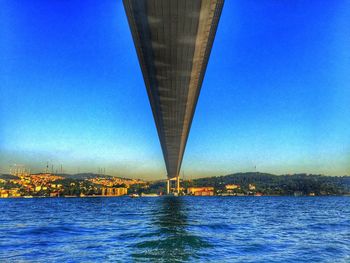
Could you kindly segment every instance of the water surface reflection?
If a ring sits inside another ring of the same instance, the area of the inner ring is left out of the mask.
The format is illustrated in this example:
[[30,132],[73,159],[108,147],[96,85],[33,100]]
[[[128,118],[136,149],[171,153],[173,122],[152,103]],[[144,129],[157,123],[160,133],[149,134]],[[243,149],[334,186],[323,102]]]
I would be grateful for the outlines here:
[[189,224],[188,219],[188,215],[189,209],[186,205],[186,200],[178,197],[167,196],[165,197],[159,198],[156,208],[153,213],[152,225],[156,228],[149,237],[150,239],[136,244],[135,253],[133,254],[133,258],[139,260],[149,260],[161,262],[181,262],[196,258],[196,252],[210,245],[198,236],[194,235],[187,230]]

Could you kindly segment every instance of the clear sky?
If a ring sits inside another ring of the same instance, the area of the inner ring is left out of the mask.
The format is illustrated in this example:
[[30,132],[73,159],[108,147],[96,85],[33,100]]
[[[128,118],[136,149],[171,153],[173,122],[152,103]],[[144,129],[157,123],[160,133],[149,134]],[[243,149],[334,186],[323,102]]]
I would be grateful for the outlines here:
[[[279,174],[300,172],[339,175],[350,174],[350,2],[343,0],[328,1],[312,0],[295,1],[283,0],[226,0],[190,134],[182,166],[186,177],[221,175],[233,172],[257,170]],[[8,172],[10,165],[21,164],[35,171],[43,171],[48,160],[57,167],[62,164],[66,172],[88,171],[97,172],[99,167],[105,167],[108,174],[149,179],[165,178],[166,172],[155,126],[124,10],[120,0],[89,1],[1,0],[0,5],[0,172]]]

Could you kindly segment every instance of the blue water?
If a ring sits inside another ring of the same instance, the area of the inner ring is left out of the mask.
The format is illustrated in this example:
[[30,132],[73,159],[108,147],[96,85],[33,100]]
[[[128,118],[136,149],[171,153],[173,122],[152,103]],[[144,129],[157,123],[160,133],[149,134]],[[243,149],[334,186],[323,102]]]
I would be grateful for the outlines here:
[[132,199],[128,197],[115,198],[51,198],[23,199],[0,199],[0,262],[310,262],[350,262],[350,197],[178,197],[144,198]]

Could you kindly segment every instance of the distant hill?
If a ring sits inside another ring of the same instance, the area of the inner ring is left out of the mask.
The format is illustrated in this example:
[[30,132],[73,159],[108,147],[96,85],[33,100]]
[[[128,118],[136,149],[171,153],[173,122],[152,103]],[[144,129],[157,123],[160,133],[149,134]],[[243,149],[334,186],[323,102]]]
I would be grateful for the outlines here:
[[[104,175],[92,173],[86,173],[68,174],[58,174],[60,173],[56,174],[55,175],[63,177],[66,179],[78,180],[82,180],[96,178],[116,178],[128,180],[133,180],[129,178],[125,178],[114,176],[108,175]],[[0,179],[9,180],[14,179],[18,179],[18,177],[13,175],[7,174],[0,174]]]
[[18,177],[10,174],[1,174],[0,177],[0,179],[7,180],[18,179]]
[[[113,176],[107,175],[103,175],[91,173],[80,173],[78,174],[57,174],[55,175],[61,176],[68,179],[78,180],[82,180],[94,178],[114,178]],[[0,179],[9,180],[14,179],[18,179],[18,177],[10,174],[1,174],[0,177]]]
[[282,194],[287,195],[292,194],[296,191],[300,191],[306,194],[313,192],[317,194],[346,194],[350,193],[350,176],[330,176],[307,174],[279,175],[255,172],[248,172],[246,173],[238,173],[221,176],[195,179],[187,183],[188,185],[199,186],[213,186],[217,189],[224,189],[226,184],[239,184],[243,189],[247,189],[249,184],[255,184],[258,191],[268,194]]
[[61,176],[67,179],[82,180],[96,178],[115,178],[114,176],[106,175],[97,174],[93,173],[80,173],[76,174],[58,174],[56,175]]

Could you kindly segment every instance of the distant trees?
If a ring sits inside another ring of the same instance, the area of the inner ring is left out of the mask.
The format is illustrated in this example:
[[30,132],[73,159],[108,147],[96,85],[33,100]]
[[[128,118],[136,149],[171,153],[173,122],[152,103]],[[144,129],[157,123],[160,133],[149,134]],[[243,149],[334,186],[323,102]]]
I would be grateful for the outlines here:
[[250,173],[239,173],[223,176],[194,179],[190,182],[186,182],[185,185],[196,186],[214,186],[216,190],[224,190],[225,185],[230,184],[239,184],[242,190],[249,192],[248,185],[251,183],[256,185],[256,191],[264,194],[271,195],[275,194],[278,195],[292,195],[298,191],[302,192],[305,194],[315,193],[317,195],[338,195],[350,193],[350,176],[344,176],[340,177],[306,174],[282,175],[276,175],[264,173]]

